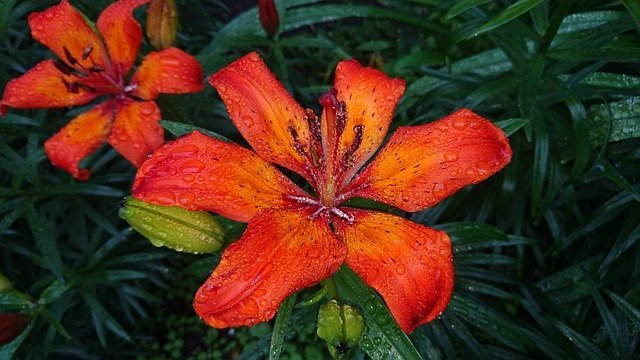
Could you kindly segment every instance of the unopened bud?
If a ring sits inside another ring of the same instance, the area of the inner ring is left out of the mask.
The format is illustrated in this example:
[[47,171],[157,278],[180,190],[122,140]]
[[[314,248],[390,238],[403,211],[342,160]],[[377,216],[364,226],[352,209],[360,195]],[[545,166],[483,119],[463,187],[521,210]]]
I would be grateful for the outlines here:
[[220,249],[224,236],[224,231],[216,220],[210,213],[203,211],[191,211],[175,206],[161,206],[144,202],[128,196],[120,204],[119,216],[126,221],[137,231],[149,239],[152,244],[159,247],[164,246],[179,251],[193,253],[212,253]]
[[339,359],[349,352],[359,340],[365,329],[363,318],[358,310],[346,304],[340,305],[336,300],[333,300],[321,306],[318,314],[317,331],[318,336],[327,342],[328,349],[333,358]]
[[9,279],[7,278],[2,274],[0,274],[0,291],[12,289],[13,288],[11,283]]
[[274,35],[278,32],[279,26],[279,18],[276,6],[274,0],[258,0],[259,19],[262,26],[264,30],[267,34],[269,38],[273,38]]
[[0,313],[0,346],[10,343],[12,341],[21,334],[29,323],[31,319],[28,315],[17,313]]
[[147,13],[146,30],[148,36],[153,47],[159,50],[173,46],[175,42],[178,22],[177,15],[177,6],[175,0],[151,0]]

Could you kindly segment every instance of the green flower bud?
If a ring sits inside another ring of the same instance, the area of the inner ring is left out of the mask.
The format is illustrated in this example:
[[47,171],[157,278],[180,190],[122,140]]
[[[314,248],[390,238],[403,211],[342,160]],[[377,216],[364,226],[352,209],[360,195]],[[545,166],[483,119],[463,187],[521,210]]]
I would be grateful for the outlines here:
[[0,291],[12,289],[12,284],[9,280],[9,279],[4,276],[3,274],[0,274]]
[[176,37],[178,22],[176,0],[152,0],[149,5],[147,14],[146,29],[147,34],[153,47],[157,49],[162,49],[170,47],[174,45]]
[[179,251],[193,253],[212,253],[220,249],[224,236],[224,231],[213,216],[209,213],[204,211],[189,211],[177,206],[161,206],[144,202],[131,197],[126,197],[120,205],[119,216],[126,221],[137,231],[149,239],[152,244],[159,247],[164,246]]
[[346,304],[340,305],[336,300],[333,300],[321,306],[318,314],[317,331],[317,335],[321,338],[326,341],[329,351],[333,358],[338,359],[342,358],[359,340],[365,329],[363,318],[358,310]]

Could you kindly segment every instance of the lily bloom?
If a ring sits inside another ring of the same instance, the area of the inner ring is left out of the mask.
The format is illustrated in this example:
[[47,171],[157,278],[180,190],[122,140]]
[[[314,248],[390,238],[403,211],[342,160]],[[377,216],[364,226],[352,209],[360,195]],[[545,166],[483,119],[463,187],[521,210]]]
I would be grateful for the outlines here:
[[[363,170],[359,171],[378,149],[386,135],[397,103],[404,91],[404,82],[350,60],[337,64],[334,87],[318,99],[324,110],[319,119],[310,108],[305,110],[288,94],[256,53],[249,53],[207,79],[217,89],[234,123],[254,151],[195,132],[162,146],[140,167],[133,185],[133,195],[141,200],[161,205],[177,205],[190,210],[208,210],[237,221],[248,222],[247,230],[238,241],[227,247],[218,266],[195,296],[194,309],[209,325],[218,328],[253,324],[272,318],[280,303],[292,293],[327,278],[344,263],[381,295],[402,330],[409,333],[417,326],[433,320],[445,309],[452,293],[454,275],[450,240],[447,234],[387,213],[350,207],[344,203],[355,197],[374,199],[412,213],[432,206],[464,186],[478,182],[497,172],[510,161],[511,150],[504,133],[490,122],[468,110],[462,110],[427,125],[400,127],[378,154]],[[306,179],[313,191],[307,193],[282,174],[275,165],[289,169]]]
[[203,87],[203,75],[201,66],[194,57],[176,48],[149,53],[132,76],[128,76],[136,59],[142,40],[142,29],[132,15],[132,11],[150,0],[120,0],[107,7],[98,17],[97,28],[65,0],[60,4],[30,15],[28,19],[33,38],[49,48],[59,59],[42,61],[23,75],[9,82],[0,101],[0,107],[27,108],[52,108],[86,104],[100,96],[107,95],[108,99],[76,117],[58,133],[45,142],[45,150],[52,163],[70,173],[73,177],[83,180],[90,176],[89,169],[78,169],[78,163],[106,141],[128,160],[137,167],[141,165],[146,155],[162,144],[164,131],[159,124],[160,110],[154,101],[160,93],[188,93],[200,91]]

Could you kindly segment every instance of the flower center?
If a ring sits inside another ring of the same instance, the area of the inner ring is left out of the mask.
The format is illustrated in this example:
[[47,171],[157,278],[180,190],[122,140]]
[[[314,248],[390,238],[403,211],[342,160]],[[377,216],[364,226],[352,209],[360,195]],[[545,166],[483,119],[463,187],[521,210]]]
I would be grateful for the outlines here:
[[348,222],[349,224],[353,224],[355,220],[354,217],[346,213],[338,207],[328,207],[324,205],[321,201],[307,197],[293,196],[288,196],[289,199],[302,204],[309,205],[317,207],[316,210],[309,216],[313,219],[324,214],[332,215],[337,217],[343,220]]
[[81,90],[92,93],[99,92],[112,94],[117,98],[124,98],[138,87],[134,84],[125,86],[123,77],[120,71],[108,71],[94,61],[92,56],[93,50],[93,46],[89,43],[84,49],[80,56],[75,56],[65,47],[63,47],[64,55],[66,59],[66,63],[60,60],[53,61],[55,66],[63,75],[61,79],[68,92],[76,94]]
[[[291,136],[294,150],[304,158],[306,167],[310,173],[312,186],[320,198],[320,204],[340,217],[335,210],[348,217],[349,216],[335,207],[349,198],[339,195],[338,184],[343,183],[343,178],[354,166],[354,155],[362,143],[365,126],[361,124],[354,125],[350,130],[346,128],[348,117],[345,101],[338,101],[336,88],[331,88],[328,92],[319,97],[319,101],[323,108],[322,119],[318,118],[310,108],[305,111],[305,119],[308,125],[310,135],[306,145],[301,142],[296,130],[293,126],[289,126],[288,130]],[[349,131],[353,131],[353,139],[348,146],[342,145],[342,137]]]

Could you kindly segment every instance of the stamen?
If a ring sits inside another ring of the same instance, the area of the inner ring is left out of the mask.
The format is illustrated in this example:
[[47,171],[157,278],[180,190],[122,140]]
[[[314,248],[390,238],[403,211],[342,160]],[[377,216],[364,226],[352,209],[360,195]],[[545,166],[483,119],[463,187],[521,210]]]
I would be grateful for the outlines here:
[[318,200],[306,197],[300,196],[287,195],[286,198],[301,203],[305,204],[322,206],[322,204]]
[[63,49],[65,56],[67,60],[72,66],[78,63],[77,59],[73,57],[66,47],[63,47]]
[[70,83],[63,78],[61,78],[62,81],[66,88],[69,93],[73,93],[75,94],[79,92],[79,90],[76,83]]
[[70,75],[72,74],[74,70],[69,66],[63,62],[59,60],[55,60],[53,63],[56,68],[65,75]]
[[304,117],[308,124],[312,139],[317,143],[321,143],[321,135],[320,124],[317,117],[313,111],[314,110],[307,108]]
[[347,118],[346,104],[342,101],[341,100],[338,104],[336,111],[336,119],[335,117],[336,125],[336,130],[338,137],[339,138],[345,130]]
[[124,91],[125,93],[129,93],[137,89],[138,87],[138,85],[136,84],[130,84],[124,87]]
[[355,134],[353,141],[349,147],[345,152],[341,160],[340,165],[341,170],[346,171],[350,169],[354,166],[354,155],[355,153],[362,143],[363,138],[364,124],[358,124],[353,127]]
[[82,55],[82,60],[86,60],[89,56],[91,53],[93,49],[93,46],[90,44],[88,44],[85,48]]
[[307,157],[306,150],[305,152],[304,148],[300,142],[300,140],[296,130],[291,124],[287,129],[289,132],[293,141],[293,146],[297,153],[304,157]]
[[350,224],[354,224],[355,223],[355,219],[354,217],[335,207],[334,207],[329,210],[331,212],[340,218],[346,221]]

